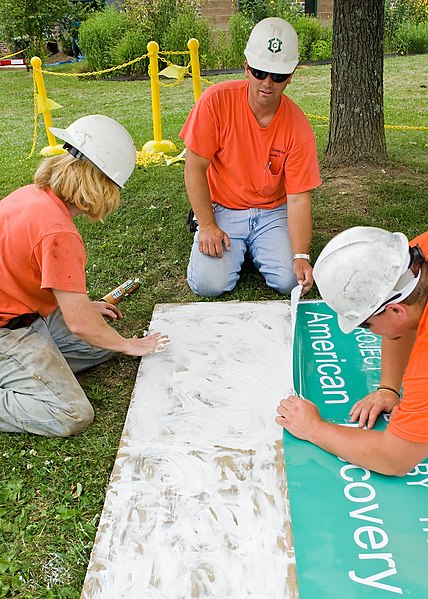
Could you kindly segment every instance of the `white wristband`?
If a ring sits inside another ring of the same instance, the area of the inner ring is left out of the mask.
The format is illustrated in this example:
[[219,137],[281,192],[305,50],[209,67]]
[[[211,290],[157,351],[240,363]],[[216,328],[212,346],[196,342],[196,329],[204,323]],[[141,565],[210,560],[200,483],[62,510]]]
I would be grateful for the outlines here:
[[308,261],[310,261],[310,255],[308,254],[301,253],[297,254],[294,254],[293,257],[293,261],[297,259],[304,259]]

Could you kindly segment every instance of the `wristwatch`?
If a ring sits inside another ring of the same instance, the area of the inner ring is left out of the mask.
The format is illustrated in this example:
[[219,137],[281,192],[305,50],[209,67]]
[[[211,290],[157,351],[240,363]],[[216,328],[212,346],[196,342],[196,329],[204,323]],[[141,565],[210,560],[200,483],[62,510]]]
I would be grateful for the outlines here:
[[304,259],[308,261],[310,261],[310,256],[309,254],[299,253],[293,255],[293,261],[297,259]]

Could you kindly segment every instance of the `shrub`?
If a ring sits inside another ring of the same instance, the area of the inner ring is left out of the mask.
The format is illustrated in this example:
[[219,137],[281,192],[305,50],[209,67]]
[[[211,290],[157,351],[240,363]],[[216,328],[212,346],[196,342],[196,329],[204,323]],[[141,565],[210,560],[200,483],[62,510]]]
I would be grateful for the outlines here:
[[113,50],[118,44],[127,31],[127,21],[126,16],[122,13],[118,13],[114,7],[109,7],[97,13],[82,24],[79,31],[79,46],[84,54],[86,59],[89,70],[96,71],[111,67],[113,64]]
[[[199,51],[200,63],[202,68],[207,68],[208,59],[212,52],[211,37],[211,28],[209,22],[204,18],[197,15],[191,7],[185,7],[179,15],[172,21],[163,38],[161,50],[170,51],[188,51],[187,43],[190,38],[195,38],[200,42]],[[189,55],[177,55],[170,60],[176,64],[187,65],[189,62]]]
[[230,37],[230,54],[229,58],[230,62],[229,67],[234,68],[242,67],[245,61],[244,52],[249,35],[255,23],[249,19],[244,13],[239,13],[232,16],[229,20],[228,26]]
[[240,8],[240,12],[255,24],[261,20],[268,17],[281,17],[291,21],[294,18],[302,14],[301,3],[297,3],[292,0],[271,0],[267,2],[266,0],[240,0],[239,4]]
[[[386,51],[397,51],[397,46],[396,35],[402,38],[403,32],[398,30],[403,29],[408,29],[410,23],[417,24],[428,23],[428,4],[427,0],[385,0],[385,47]],[[419,33],[416,37],[419,37]]]
[[396,52],[403,54],[416,53],[422,53],[428,51],[428,23],[424,23],[404,22],[398,27],[392,40],[393,48]]
[[269,3],[264,0],[241,0],[239,5],[241,14],[242,14],[249,20],[255,23],[269,16]]
[[[111,53],[113,63],[116,65],[124,64],[134,59],[147,54],[147,45],[150,40],[148,35],[144,31],[128,30],[123,36],[117,45],[113,49]],[[132,77],[148,73],[148,58],[143,58],[120,71]]]
[[181,13],[187,10],[192,10],[195,14],[197,5],[197,0],[123,0],[122,5],[133,28],[143,26],[146,31],[150,32],[151,39],[157,42],[160,46],[164,46],[164,37],[170,27]]
[[[300,60],[303,61],[313,60],[312,55],[312,48],[319,40],[323,40],[331,45],[331,31],[329,27],[324,27],[316,17],[307,17],[303,16],[293,20],[293,25],[298,35],[299,41],[299,50]],[[325,44],[318,44],[318,53],[322,48],[325,52],[328,46]]]
[[332,42],[331,37],[329,40],[321,39],[317,40],[310,48],[310,61],[322,61],[330,59],[332,56]]

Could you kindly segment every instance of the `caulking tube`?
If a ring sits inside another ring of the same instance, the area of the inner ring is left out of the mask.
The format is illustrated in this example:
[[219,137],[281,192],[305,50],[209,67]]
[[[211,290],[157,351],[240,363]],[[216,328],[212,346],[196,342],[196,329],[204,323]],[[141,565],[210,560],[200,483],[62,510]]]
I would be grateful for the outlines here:
[[127,296],[136,290],[140,286],[140,282],[139,278],[134,278],[126,281],[117,287],[101,298],[101,300],[109,303],[114,304],[118,303],[123,297]]

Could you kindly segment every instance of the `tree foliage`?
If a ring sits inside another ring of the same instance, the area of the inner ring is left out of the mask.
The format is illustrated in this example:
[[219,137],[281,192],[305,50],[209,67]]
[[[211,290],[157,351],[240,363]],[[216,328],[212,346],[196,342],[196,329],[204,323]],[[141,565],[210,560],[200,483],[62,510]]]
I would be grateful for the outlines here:
[[52,28],[60,24],[68,18],[76,18],[84,10],[82,5],[71,0],[0,0],[0,37],[10,43],[17,41],[23,46],[29,48],[27,55],[31,56],[37,54],[43,56],[46,52],[46,41],[51,35]]

